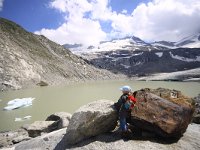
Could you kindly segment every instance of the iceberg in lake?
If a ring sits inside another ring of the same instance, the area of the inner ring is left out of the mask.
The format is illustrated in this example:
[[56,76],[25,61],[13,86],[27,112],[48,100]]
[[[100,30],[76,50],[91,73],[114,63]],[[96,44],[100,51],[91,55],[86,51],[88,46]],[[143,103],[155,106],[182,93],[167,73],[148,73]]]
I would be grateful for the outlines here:
[[22,118],[15,118],[16,123],[18,121],[22,121]]
[[18,121],[23,121],[28,120],[33,116],[26,116],[22,118],[15,118],[16,123]]
[[29,97],[31,98],[29,98],[15,99],[8,102],[7,105],[9,106],[4,107],[4,110],[11,110],[23,107],[31,106],[32,105],[32,101],[36,98]]

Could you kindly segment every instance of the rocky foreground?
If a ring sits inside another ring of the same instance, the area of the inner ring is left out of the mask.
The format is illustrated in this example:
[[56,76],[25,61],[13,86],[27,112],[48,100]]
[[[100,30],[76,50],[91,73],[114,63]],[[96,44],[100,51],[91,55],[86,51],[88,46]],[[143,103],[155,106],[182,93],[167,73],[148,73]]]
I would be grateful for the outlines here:
[[144,89],[137,91],[134,93],[137,100],[136,107],[132,111],[130,123],[130,132],[128,137],[124,139],[121,138],[117,123],[118,117],[117,112],[113,106],[114,102],[107,100],[101,100],[90,103],[81,107],[71,116],[70,114],[63,112],[53,114],[46,119],[46,121],[37,121],[30,125],[27,125],[15,132],[9,132],[1,133],[0,138],[0,145],[5,149],[14,149],[18,150],[25,149],[70,149],[143,149],[186,149],[195,150],[200,148],[199,137],[200,139],[200,125],[194,123],[190,124],[192,120],[197,123],[200,123],[194,119],[198,114],[199,108],[199,96],[193,100],[183,95],[180,91],[159,88],[157,89]]
[[200,125],[194,124],[190,124],[187,129],[183,136],[180,140],[177,141],[171,140],[166,141],[158,138],[146,135],[145,134],[140,137],[134,137],[133,135],[132,139],[127,141],[122,139],[117,131],[113,132],[105,133],[83,141],[73,146],[65,146],[65,144],[63,138],[66,132],[66,128],[58,130],[42,136],[33,139],[26,142],[20,143],[8,149],[13,150],[32,149],[36,149],[40,150],[49,149],[62,150],[66,149],[83,150],[107,150],[105,149],[113,150],[117,150],[124,149],[128,150],[139,149],[137,150],[143,149],[150,150],[148,149],[157,150],[159,149],[164,150],[196,150],[200,149],[200,145],[199,141],[200,137]]

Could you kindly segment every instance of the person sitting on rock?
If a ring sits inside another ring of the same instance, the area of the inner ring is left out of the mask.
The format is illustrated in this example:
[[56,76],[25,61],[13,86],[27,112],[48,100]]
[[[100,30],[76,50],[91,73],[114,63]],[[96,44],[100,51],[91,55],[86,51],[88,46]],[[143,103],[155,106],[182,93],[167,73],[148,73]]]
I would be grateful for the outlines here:
[[122,132],[122,136],[125,136],[128,132],[127,118],[128,119],[129,119],[131,115],[131,111],[134,106],[135,102],[136,104],[136,100],[133,96],[131,91],[131,87],[129,86],[124,86],[119,89],[122,91],[122,94],[117,103],[114,104],[115,107],[118,112],[119,115],[120,129]]

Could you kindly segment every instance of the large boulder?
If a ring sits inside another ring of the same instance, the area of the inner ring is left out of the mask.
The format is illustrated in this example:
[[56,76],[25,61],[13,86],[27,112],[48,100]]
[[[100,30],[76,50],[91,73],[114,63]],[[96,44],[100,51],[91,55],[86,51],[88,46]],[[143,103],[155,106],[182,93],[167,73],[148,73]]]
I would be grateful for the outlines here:
[[57,125],[57,129],[59,129],[67,127],[69,124],[69,120],[70,120],[72,115],[70,113],[64,112],[57,112],[47,117],[46,121],[56,121],[58,126]]
[[98,135],[102,133],[108,132],[116,128],[118,118],[117,113],[113,108],[114,101],[104,100],[98,100],[100,101],[95,101],[81,107],[73,114],[66,131],[65,140],[66,140],[66,144],[73,144],[77,143],[82,140],[94,136]]
[[57,122],[53,121],[35,121],[35,122],[29,125],[27,129],[28,133],[30,137],[34,137],[41,136],[42,133],[48,133],[53,131],[56,130],[58,125],[57,126]]
[[198,96],[194,98],[195,111],[193,115],[193,120],[191,120],[195,123],[200,124],[200,93]]
[[134,93],[137,100],[135,107],[136,108],[132,110],[131,117],[131,123],[132,123],[136,126],[141,128],[141,129],[150,131],[155,133],[163,137],[174,137],[178,138],[179,137],[185,132],[187,128],[189,123],[191,122],[194,109],[192,105],[191,104],[192,100],[184,95],[179,91],[160,88],[155,90],[148,89],[144,89],[137,91]]

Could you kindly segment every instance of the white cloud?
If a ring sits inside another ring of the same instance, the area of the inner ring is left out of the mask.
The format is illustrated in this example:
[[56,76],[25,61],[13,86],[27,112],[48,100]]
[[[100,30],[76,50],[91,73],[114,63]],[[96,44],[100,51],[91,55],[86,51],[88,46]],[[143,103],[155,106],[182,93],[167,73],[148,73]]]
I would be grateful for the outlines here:
[[[87,45],[96,44],[99,42],[108,38],[116,37],[122,37],[128,35],[134,35],[148,41],[161,40],[177,41],[177,40],[200,31],[200,0],[154,0],[146,4],[141,2],[129,15],[125,9],[121,12],[117,12],[113,10],[109,3],[110,0],[52,0],[50,4],[51,8],[55,9],[59,11],[64,14],[66,22],[62,24],[59,28],[55,29],[43,29],[35,33],[42,34],[55,41],[61,44],[70,43],[81,43]],[[106,21],[111,22],[111,26],[112,30],[108,33],[105,33],[102,29],[101,24]]]
[[151,40],[164,40],[175,41],[186,36],[196,33],[200,31],[200,1],[196,0],[189,0],[191,1],[185,0],[155,0],[152,2],[147,3],[149,4],[142,4],[135,9],[132,14],[133,19],[131,23],[134,29],[133,33],[137,36],[141,37],[142,39]]
[[106,38],[106,33],[104,33],[101,29],[101,27],[98,21],[93,21],[89,19],[83,18],[78,18],[75,20],[71,20],[71,19],[66,23],[63,24],[58,28],[54,30],[52,29],[42,29],[41,31],[37,31],[34,33],[38,34],[42,34],[46,36],[50,39],[60,44],[65,44],[67,43],[72,44],[77,43],[81,43],[88,46],[89,45],[93,44],[95,45]]
[[0,0],[0,12],[3,8],[3,4],[4,0]]
[[121,13],[126,14],[127,14],[127,10],[125,9],[123,9]]

